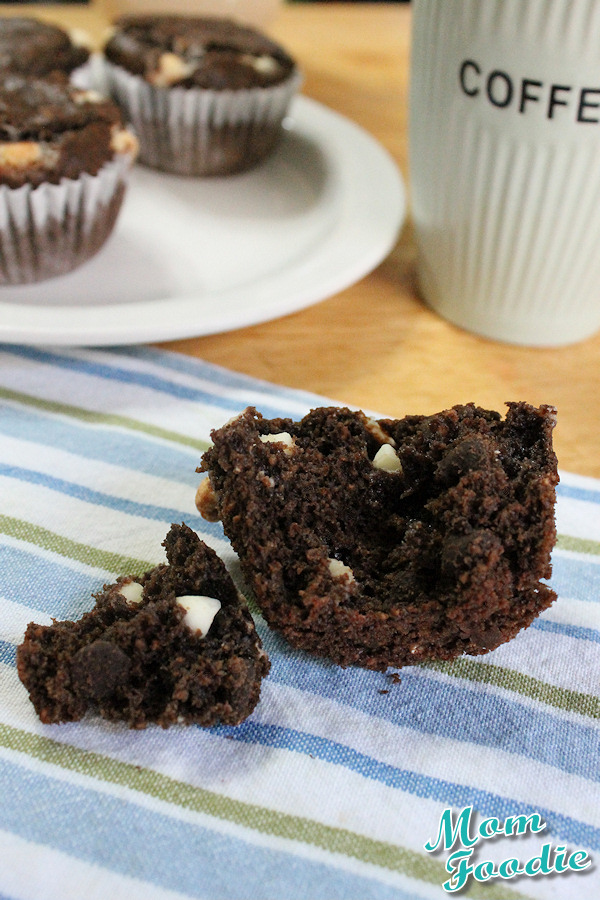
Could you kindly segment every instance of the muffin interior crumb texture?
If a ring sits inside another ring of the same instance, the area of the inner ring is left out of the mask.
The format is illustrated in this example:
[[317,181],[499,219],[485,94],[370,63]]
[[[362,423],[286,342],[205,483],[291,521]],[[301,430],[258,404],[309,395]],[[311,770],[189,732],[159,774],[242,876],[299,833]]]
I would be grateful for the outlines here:
[[551,573],[550,554],[556,538],[554,515],[557,461],[551,445],[556,416],[553,406],[534,407],[522,402],[508,404],[507,417],[468,403],[434,415],[377,420],[343,408],[315,409],[300,422],[284,419],[267,420],[251,409],[213,434],[213,446],[204,456],[200,470],[209,472],[211,490],[199,491],[200,505],[221,519],[267,621],[297,647],[327,657],[343,665],[356,664],[376,669],[487,652],[513,636],[556,598],[543,582]]
[[168,563],[157,566],[139,579],[125,577],[98,593],[94,607],[77,621],[55,621],[50,627],[30,623],[17,654],[18,673],[42,722],[54,723],[80,720],[90,708],[108,720],[123,721],[133,728],[143,728],[151,722],[166,727],[175,724],[238,724],[251,713],[259,699],[261,681],[270,668],[247,608],[221,561],[186,525],[173,525],[165,540]]

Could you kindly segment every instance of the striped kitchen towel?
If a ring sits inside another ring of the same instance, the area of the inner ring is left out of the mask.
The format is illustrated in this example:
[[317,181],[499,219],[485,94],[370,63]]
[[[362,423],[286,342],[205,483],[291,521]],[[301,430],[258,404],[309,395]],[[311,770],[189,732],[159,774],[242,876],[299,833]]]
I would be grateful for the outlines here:
[[289,649],[256,615],[257,626],[272,662],[259,705],[249,720],[237,727],[129,730],[93,717],[70,725],[41,726],[15,671],[16,650],[28,622],[77,617],[92,605],[91,594],[119,574],[140,573],[164,558],[161,543],[171,523],[185,521],[223,556],[236,574],[235,560],[219,526],[202,521],[195,510],[196,468],[212,429],[252,403],[267,416],[301,416],[321,398],[270,385],[191,359],[146,348],[56,350],[4,346],[0,360],[0,900],[174,900],[179,897],[230,900],[404,900],[447,897],[463,884],[461,897],[595,899],[600,893],[600,481],[562,473],[558,504],[559,541],[553,557],[558,602],[513,641],[487,656],[384,673],[342,668]]

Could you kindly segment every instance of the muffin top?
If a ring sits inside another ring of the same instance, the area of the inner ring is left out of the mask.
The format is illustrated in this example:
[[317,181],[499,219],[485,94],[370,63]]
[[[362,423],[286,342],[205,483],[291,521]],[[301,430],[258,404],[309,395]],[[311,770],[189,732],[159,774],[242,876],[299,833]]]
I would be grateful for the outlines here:
[[122,116],[116,104],[90,91],[79,90],[69,84],[66,76],[56,75],[46,78],[29,78],[13,73],[0,74],[0,183],[15,188],[27,183],[36,185],[48,181],[56,184],[63,178],[77,178],[84,172],[95,175],[103,165],[120,152],[136,155],[137,143],[134,137],[123,127]]
[[256,30],[227,19],[159,15],[149,16],[125,16],[117,20],[114,33],[105,47],[105,55],[112,62],[145,79],[156,87],[198,87],[216,90],[267,87],[283,82],[295,69],[294,61],[283,48]]
[[31,18],[30,17],[0,18],[0,70],[38,76],[45,75],[55,71],[70,72],[87,61],[89,54],[88,48],[75,45],[67,32],[56,26]]

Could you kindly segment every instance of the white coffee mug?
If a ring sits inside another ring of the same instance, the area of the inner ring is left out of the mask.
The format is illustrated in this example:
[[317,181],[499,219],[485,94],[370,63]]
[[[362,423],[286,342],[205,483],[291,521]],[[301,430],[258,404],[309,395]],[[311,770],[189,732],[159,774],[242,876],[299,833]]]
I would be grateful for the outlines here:
[[549,346],[576,342],[600,330],[600,0],[413,0],[413,29],[410,101],[410,185],[412,212],[419,254],[418,271],[422,292],[428,304],[451,322],[487,337],[518,344]]

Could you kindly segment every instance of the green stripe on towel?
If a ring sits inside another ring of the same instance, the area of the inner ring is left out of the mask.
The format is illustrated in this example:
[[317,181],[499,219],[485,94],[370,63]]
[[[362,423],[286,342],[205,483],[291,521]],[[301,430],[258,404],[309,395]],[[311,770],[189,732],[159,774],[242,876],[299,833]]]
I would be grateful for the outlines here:
[[81,407],[43,399],[4,388],[0,388],[0,398],[35,408],[47,413],[67,416],[89,424],[98,424],[122,428],[144,433],[152,437],[193,448],[204,452],[210,445],[208,441],[197,439],[153,425],[122,416],[89,410]]
[[152,568],[153,564],[112,552],[103,550],[75,541],[31,523],[4,515],[0,515],[0,532],[11,537],[36,546],[59,555],[105,571],[119,574],[140,575]]
[[[161,773],[94,753],[0,723],[0,745],[52,765],[112,784],[117,784],[174,806],[204,814],[281,839],[303,842],[331,853],[339,854],[422,881],[440,886],[449,877],[444,864],[411,850],[311,820],[236,800],[174,779]],[[474,885],[462,894],[475,900],[519,900],[527,895],[495,885]]]
[[588,539],[579,538],[566,535],[558,535],[557,541],[556,545],[558,549],[592,555],[600,555],[600,542]]
[[535,700],[563,711],[573,712],[596,719],[600,719],[600,697],[556,686],[516,671],[485,662],[479,662],[466,658],[461,658],[450,663],[440,662],[423,663],[423,667],[444,673],[450,676],[503,688],[512,692]]

